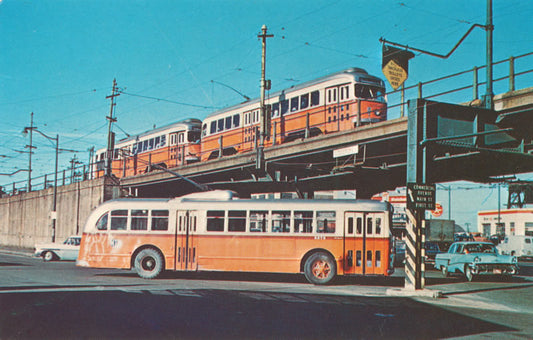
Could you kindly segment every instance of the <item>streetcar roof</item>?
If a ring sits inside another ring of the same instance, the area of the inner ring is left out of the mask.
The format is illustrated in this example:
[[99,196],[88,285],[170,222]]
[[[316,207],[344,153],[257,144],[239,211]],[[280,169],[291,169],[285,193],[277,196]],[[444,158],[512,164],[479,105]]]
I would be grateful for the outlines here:
[[177,122],[172,123],[153,129],[144,131],[144,132],[137,134],[121,139],[118,143],[123,143],[128,141],[135,140],[137,139],[164,131],[173,127],[187,126],[193,124],[200,126],[201,122],[199,119],[192,118],[188,118]]

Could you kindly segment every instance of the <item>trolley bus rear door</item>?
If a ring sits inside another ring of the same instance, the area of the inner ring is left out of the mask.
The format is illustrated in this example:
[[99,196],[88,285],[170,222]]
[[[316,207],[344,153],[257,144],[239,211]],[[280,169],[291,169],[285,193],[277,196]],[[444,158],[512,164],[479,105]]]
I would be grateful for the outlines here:
[[[381,274],[386,263],[382,263],[384,253],[380,235],[384,232],[383,228],[384,214],[378,213],[345,212],[345,251],[344,272],[347,274]],[[378,236],[375,232],[379,232]]]
[[196,211],[184,210],[177,210],[176,243],[176,251],[175,256],[176,270],[197,270],[197,258],[198,258],[196,237],[198,218],[198,214]]

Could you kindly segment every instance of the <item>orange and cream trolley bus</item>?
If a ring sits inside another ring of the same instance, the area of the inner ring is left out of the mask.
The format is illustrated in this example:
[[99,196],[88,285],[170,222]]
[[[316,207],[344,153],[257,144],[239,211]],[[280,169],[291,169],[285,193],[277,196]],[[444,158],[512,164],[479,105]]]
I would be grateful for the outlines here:
[[309,282],[316,284],[327,284],[338,275],[390,275],[393,271],[393,255],[390,229],[392,209],[389,203],[367,200],[271,200],[239,199],[232,191],[213,191],[193,194],[171,199],[119,199],[106,202],[94,210],[87,220],[83,234],[77,265],[83,267],[134,269],[141,278],[156,278],[163,270],[184,271],[214,271],[290,273],[304,273]]

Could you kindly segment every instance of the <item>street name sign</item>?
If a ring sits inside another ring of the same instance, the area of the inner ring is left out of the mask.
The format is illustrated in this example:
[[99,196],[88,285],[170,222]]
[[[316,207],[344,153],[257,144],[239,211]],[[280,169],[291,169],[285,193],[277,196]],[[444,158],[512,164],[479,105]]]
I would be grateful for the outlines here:
[[407,208],[410,210],[435,210],[436,196],[436,189],[435,185],[429,184],[407,183]]

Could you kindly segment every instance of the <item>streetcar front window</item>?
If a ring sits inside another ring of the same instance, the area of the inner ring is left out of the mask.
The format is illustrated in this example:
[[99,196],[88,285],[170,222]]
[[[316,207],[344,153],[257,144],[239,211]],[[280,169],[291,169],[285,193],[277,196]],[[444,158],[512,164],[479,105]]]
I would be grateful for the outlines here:
[[200,132],[198,131],[188,131],[187,138],[188,142],[189,142],[193,143],[199,141],[201,137],[200,136]]
[[361,84],[356,84],[355,87],[355,95],[357,98],[361,98],[374,100],[376,101],[385,102],[385,91],[383,87],[369,85]]

